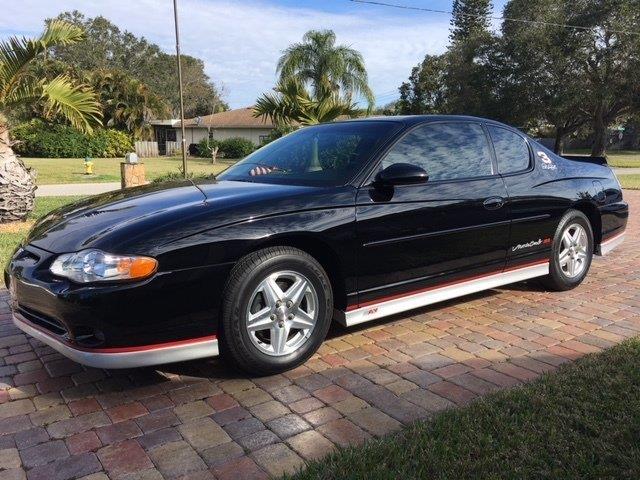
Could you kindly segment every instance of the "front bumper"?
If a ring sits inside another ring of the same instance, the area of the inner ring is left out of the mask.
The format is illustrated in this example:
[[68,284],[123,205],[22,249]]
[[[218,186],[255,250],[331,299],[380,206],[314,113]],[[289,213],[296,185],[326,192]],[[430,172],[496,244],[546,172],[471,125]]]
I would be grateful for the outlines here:
[[215,356],[219,354],[217,336],[212,336],[153,345],[130,347],[95,349],[82,349],[55,337],[31,323],[19,313],[13,312],[13,323],[24,332],[46,344],[73,361],[95,368],[116,369],[141,367],[178,362]]
[[98,285],[78,285],[52,275],[48,269],[56,255],[32,246],[25,246],[15,253],[5,273],[5,279],[10,291],[14,322],[19,328],[77,362],[100,368],[126,368],[162,364],[218,355],[217,329],[220,295],[228,274],[226,266],[206,266],[188,269],[160,272],[142,282]]

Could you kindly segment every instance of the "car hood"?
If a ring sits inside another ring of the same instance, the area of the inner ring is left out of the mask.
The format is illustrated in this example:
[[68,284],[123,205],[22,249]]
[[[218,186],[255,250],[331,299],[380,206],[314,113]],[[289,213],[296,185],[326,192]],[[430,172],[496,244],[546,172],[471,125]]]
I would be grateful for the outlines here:
[[205,181],[197,183],[189,181],[179,181],[122,190],[91,197],[55,210],[39,220],[31,231],[25,242],[53,253],[63,253],[77,251],[88,248],[97,248],[115,253],[135,253],[157,254],[162,252],[161,247],[179,239],[219,226],[248,219],[267,212],[271,214],[300,207],[291,202],[291,198],[303,196],[314,206],[319,205],[312,195],[307,195],[321,188],[227,181]]

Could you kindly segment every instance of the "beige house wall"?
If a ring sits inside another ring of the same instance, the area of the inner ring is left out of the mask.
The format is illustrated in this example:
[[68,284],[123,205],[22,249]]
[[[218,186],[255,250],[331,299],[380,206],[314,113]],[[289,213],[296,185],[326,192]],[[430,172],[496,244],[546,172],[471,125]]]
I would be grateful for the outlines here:
[[[273,130],[269,128],[212,128],[211,130],[213,139],[218,140],[224,140],[229,138],[240,137],[249,140],[256,145],[260,145],[260,136],[268,135]],[[187,146],[193,143],[197,144],[203,139],[207,138],[208,134],[207,128],[200,127],[196,128],[185,128]],[[181,129],[177,128],[177,140],[179,144],[182,139]]]

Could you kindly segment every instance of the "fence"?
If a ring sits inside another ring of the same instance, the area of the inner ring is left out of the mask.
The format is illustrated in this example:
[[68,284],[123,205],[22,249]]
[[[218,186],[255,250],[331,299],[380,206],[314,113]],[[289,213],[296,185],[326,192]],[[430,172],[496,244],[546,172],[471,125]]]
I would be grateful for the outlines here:
[[136,153],[140,158],[151,157],[155,157],[159,156],[158,143],[154,141],[135,141],[135,149]]
[[177,155],[181,153],[179,149],[178,142],[174,141],[166,141],[166,155],[168,156],[172,156]]

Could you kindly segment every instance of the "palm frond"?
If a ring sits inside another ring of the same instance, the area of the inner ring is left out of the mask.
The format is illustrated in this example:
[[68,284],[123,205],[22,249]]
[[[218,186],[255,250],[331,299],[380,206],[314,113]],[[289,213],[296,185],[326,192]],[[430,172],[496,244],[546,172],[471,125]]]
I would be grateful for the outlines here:
[[47,48],[55,46],[64,46],[80,42],[85,38],[85,33],[83,29],[75,25],[65,21],[57,19],[47,22],[47,28],[40,37],[38,41],[42,43],[43,47]]
[[310,95],[304,85],[294,78],[279,82],[273,92],[265,94],[258,99],[254,108],[254,117],[265,116],[269,118],[278,126],[299,124],[304,125],[311,125],[331,121],[343,115],[354,116],[359,114],[354,104],[336,95],[329,95],[318,98]]
[[40,83],[41,97],[45,104],[47,113],[51,115],[62,115],[76,128],[82,131],[91,132],[94,125],[100,125],[101,110],[95,94],[83,85],[74,85],[70,78],[64,75],[61,75],[49,81]]
[[[38,39],[29,39],[17,37],[12,37],[5,41],[0,41],[0,106],[15,102],[15,99],[24,95],[25,82],[34,82],[34,80],[25,78],[28,65],[39,55],[51,47],[61,45],[68,45],[80,41],[84,34],[80,28],[62,20],[52,20],[48,24],[46,29]],[[13,92],[14,89],[23,90],[22,92]]]
[[30,62],[34,60],[41,51],[38,45],[31,41],[24,38],[12,37],[7,41],[0,42],[0,105],[4,104],[4,99],[10,95],[12,89],[16,87],[20,82]]

